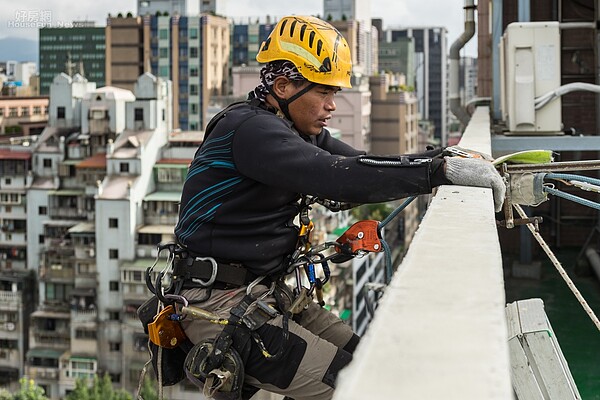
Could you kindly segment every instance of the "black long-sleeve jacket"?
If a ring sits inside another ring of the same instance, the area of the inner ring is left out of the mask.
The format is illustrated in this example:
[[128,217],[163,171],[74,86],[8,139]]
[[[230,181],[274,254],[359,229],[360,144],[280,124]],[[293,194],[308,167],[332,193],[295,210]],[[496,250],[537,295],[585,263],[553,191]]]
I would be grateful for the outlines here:
[[312,195],[324,199],[355,203],[376,203],[430,192],[434,186],[449,183],[443,172],[443,160],[420,157],[421,161],[413,162],[406,156],[377,157],[369,156],[336,139],[325,129],[316,137],[301,137],[292,127],[290,122],[259,106],[257,100],[226,110],[196,153],[183,188],[179,217],[175,232],[178,242],[196,256],[212,256],[219,261],[241,263],[256,275],[274,274],[281,272],[287,257],[295,250],[299,228],[292,223],[298,213],[300,194]]

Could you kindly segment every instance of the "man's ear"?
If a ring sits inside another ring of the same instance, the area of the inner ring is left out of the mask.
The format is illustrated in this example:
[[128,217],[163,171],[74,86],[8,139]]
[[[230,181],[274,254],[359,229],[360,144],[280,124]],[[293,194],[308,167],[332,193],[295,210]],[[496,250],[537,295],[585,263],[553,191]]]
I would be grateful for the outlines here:
[[276,77],[272,87],[272,89],[277,96],[282,99],[287,99],[289,96],[288,92],[291,82],[287,77],[283,76],[280,76]]

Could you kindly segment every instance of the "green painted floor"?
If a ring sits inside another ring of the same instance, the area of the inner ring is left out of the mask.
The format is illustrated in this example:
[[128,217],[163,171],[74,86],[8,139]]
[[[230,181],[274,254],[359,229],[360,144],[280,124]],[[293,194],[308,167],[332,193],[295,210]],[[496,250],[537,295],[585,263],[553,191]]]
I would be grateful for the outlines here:
[[[586,313],[552,264],[546,259],[542,260],[541,280],[511,277],[509,268],[505,265],[505,283],[507,303],[528,298],[541,298],[544,302],[547,315],[554,330],[583,400],[600,399],[600,333]],[[600,282],[589,267],[581,263],[576,267],[575,262],[578,250],[568,250],[555,253],[568,274],[596,314],[600,317]]]

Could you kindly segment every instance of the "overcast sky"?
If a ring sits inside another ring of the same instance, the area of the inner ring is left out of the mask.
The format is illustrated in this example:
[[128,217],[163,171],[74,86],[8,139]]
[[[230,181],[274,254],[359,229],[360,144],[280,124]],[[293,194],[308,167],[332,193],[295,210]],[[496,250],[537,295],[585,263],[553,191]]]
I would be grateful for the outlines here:
[[[17,26],[25,21],[32,25],[37,21],[51,21],[52,26],[69,24],[74,20],[95,20],[98,26],[104,26],[108,13],[115,15],[120,12],[125,13],[129,12],[136,13],[136,0],[25,0],[11,1],[5,0],[0,8],[0,38],[9,36],[24,37],[37,40],[37,28],[29,28]],[[464,0],[371,0],[372,18],[383,18],[384,27],[433,26],[445,26],[448,30],[448,46],[450,46],[463,30],[463,10]],[[277,18],[288,14],[323,15],[323,0],[228,0],[217,10],[221,13],[233,17],[237,20],[243,17],[256,17],[268,14]],[[476,55],[476,36],[469,43],[466,50],[466,55]]]

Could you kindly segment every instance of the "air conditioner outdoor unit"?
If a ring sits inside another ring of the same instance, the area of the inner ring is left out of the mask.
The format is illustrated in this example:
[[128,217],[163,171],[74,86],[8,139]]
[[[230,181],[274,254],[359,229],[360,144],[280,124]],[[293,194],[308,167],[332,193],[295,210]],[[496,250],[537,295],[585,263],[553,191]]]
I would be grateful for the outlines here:
[[560,36],[559,22],[554,21],[542,22],[512,23],[508,25],[500,43],[501,101],[502,116],[508,128],[507,135],[563,135],[562,123],[561,102],[560,96],[539,109],[535,108],[535,99],[560,87],[561,83]]

